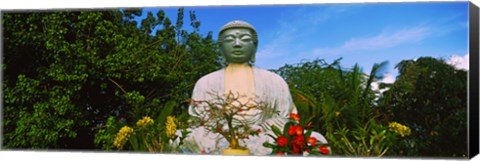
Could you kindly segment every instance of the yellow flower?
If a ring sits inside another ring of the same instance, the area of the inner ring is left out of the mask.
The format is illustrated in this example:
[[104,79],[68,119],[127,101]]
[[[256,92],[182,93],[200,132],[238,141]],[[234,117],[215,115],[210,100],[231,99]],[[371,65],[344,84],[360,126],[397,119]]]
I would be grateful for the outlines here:
[[401,137],[403,137],[411,135],[411,129],[408,127],[399,123],[395,122],[391,122],[390,124],[389,122],[389,127],[391,131],[395,131],[397,133],[401,135]]
[[118,148],[116,149],[121,149],[128,140],[129,136],[134,133],[134,131],[131,127],[125,126],[121,128],[117,134],[117,135],[116,139],[115,137],[114,146]]
[[336,113],[335,111],[335,116],[338,117],[341,113],[337,111]]
[[149,124],[153,124],[154,122],[154,120],[147,116],[144,116],[142,119],[137,121],[136,125],[140,127],[141,127],[145,126]]
[[176,126],[175,121],[176,123],[176,118],[173,116],[168,116],[166,122],[165,127],[166,125],[166,134],[168,138],[170,138],[175,135],[176,131]]

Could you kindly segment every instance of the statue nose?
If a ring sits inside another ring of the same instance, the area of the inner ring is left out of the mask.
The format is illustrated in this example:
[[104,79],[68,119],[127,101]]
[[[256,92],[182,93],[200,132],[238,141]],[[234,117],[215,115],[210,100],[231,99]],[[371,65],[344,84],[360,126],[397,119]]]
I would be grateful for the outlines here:
[[233,45],[235,46],[233,47],[241,47],[241,44],[239,39],[237,39],[235,40]]

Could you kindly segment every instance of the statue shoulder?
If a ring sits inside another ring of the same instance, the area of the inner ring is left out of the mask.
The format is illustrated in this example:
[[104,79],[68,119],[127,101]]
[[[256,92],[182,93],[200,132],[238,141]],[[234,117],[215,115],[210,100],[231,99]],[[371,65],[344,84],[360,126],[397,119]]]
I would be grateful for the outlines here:
[[279,75],[275,73],[268,70],[258,68],[254,68],[258,74],[264,76],[266,78],[272,79],[286,84],[285,80]]
[[218,91],[222,89],[223,87],[223,69],[216,71],[203,76],[196,82],[193,90],[192,97],[194,99],[204,99],[208,98],[207,93],[212,91]]
[[215,71],[201,77],[196,83],[196,85],[205,84],[210,82],[214,82],[219,80],[219,79],[223,77],[224,69],[220,69],[220,70]]

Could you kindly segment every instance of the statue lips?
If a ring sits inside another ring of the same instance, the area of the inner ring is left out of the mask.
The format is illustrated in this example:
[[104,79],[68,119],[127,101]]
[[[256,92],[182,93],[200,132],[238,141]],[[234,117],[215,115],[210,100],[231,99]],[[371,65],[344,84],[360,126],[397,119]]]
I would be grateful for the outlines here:
[[233,55],[239,56],[243,55],[243,51],[241,50],[235,50],[231,53],[233,53]]

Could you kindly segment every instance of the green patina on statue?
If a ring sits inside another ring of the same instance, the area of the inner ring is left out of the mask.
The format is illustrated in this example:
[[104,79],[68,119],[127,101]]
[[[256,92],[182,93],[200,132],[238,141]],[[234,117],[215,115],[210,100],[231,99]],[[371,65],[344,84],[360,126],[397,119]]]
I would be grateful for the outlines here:
[[[258,36],[255,28],[251,25],[243,21],[236,20],[228,23],[221,28],[219,32],[218,42],[220,43],[220,46],[223,57],[223,61],[228,64],[233,63],[246,63],[248,62],[251,66],[255,61],[255,55],[258,45]],[[232,52],[239,48],[245,52],[244,55],[237,56]]]
[[[247,117],[242,117],[243,120],[251,123],[251,129],[261,129],[262,132],[258,135],[252,136],[238,142],[239,146],[248,148],[253,155],[270,155],[271,149],[267,148],[262,145],[265,141],[274,142],[267,134],[273,135],[271,124],[282,129],[288,119],[290,113],[298,113],[292,99],[287,83],[278,75],[272,72],[254,67],[255,58],[258,45],[258,37],[255,28],[250,24],[243,21],[235,20],[226,24],[220,29],[218,40],[223,61],[228,65],[225,68],[215,71],[204,76],[196,82],[192,95],[192,100],[217,101],[215,96],[223,96],[232,93],[243,97],[239,97],[238,104],[250,104],[252,99],[254,104],[260,102],[267,104],[269,107],[261,109],[255,108],[244,111]],[[194,151],[219,154],[221,150],[228,148],[231,143],[217,133],[213,133],[202,126],[191,128],[191,134],[185,139],[186,144],[191,146],[188,151]],[[189,113],[192,118],[208,118],[209,114],[206,109],[211,107],[204,107],[196,105],[189,107]],[[326,142],[325,138],[316,132],[313,136],[322,142]]]

